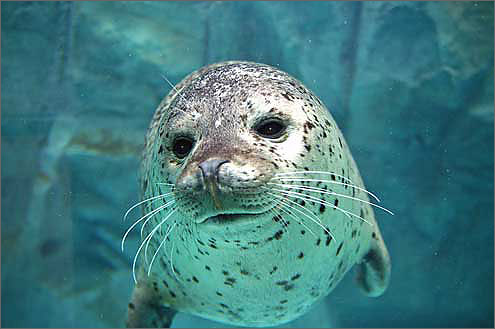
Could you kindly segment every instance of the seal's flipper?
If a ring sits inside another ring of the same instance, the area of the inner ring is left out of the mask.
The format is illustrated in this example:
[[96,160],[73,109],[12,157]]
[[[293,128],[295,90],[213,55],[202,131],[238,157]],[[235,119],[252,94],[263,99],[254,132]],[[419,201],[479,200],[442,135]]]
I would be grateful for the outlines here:
[[391,269],[391,264],[389,254],[379,231],[372,234],[371,246],[367,254],[366,253],[358,267],[358,271],[357,280],[364,293],[370,297],[377,297],[383,294],[388,286]]
[[131,300],[128,306],[128,317],[125,325],[129,328],[149,328],[153,327],[158,328],[169,328],[176,311],[163,305],[160,301],[158,294],[150,287],[145,283],[138,283],[134,289]]

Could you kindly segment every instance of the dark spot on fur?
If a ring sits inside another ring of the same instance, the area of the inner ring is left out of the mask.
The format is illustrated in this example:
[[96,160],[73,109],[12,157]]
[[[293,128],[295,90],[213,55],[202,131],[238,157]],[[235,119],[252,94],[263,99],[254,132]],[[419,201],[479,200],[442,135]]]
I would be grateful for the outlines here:
[[232,278],[226,278],[226,281],[223,283],[227,285],[233,286],[236,281],[236,279]]
[[290,279],[293,281],[298,279],[301,275],[299,273],[295,275]]
[[322,203],[319,208],[320,213],[324,213],[325,211],[325,207]]
[[300,252],[300,254],[298,256],[299,259],[302,259],[304,256],[303,252]]
[[343,245],[343,242],[341,242],[337,249],[336,255],[338,255],[340,252]]
[[133,309],[135,309],[135,305],[133,303],[129,303],[128,307],[129,305],[129,309],[135,310]]

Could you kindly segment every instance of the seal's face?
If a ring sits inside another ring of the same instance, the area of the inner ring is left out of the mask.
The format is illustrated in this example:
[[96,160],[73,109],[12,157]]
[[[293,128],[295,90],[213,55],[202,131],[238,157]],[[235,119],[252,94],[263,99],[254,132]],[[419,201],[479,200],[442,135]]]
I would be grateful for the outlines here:
[[[196,71],[178,85],[157,109],[148,132],[141,173],[145,215],[129,228],[142,221],[143,241],[134,258],[144,249],[144,260],[139,281],[149,285],[159,294],[160,302],[175,309],[238,325],[265,326],[286,322],[306,312],[312,304],[332,290],[349,268],[369,253],[374,266],[386,264],[388,256],[374,219],[368,198],[356,166],[341,134],[328,111],[320,101],[296,79],[270,66],[252,63],[222,63]],[[367,268],[362,280],[372,293],[382,293],[388,278],[388,269],[384,266],[379,269]],[[135,296],[140,297],[138,286]]]
[[239,220],[257,221],[277,205],[273,198],[262,191],[278,172],[279,173],[299,159],[304,150],[305,126],[309,116],[304,110],[304,101],[294,97],[302,91],[296,89],[296,82],[284,80],[273,70],[270,75],[261,75],[256,71],[250,71],[248,67],[239,67],[240,74],[236,70],[221,68],[209,72],[191,83],[170,106],[168,115],[164,117],[160,127],[161,143],[158,147],[165,174],[162,180],[175,184],[178,210],[184,218],[196,223],[211,223],[236,225]]

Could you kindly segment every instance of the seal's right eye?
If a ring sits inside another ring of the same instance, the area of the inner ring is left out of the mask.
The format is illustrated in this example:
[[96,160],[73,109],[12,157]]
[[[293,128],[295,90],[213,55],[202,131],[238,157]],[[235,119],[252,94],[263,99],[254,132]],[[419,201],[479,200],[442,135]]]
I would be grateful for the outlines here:
[[193,140],[187,137],[185,137],[181,136],[176,138],[173,143],[173,152],[177,157],[181,159],[186,157],[190,152],[192,150],[193,144]]

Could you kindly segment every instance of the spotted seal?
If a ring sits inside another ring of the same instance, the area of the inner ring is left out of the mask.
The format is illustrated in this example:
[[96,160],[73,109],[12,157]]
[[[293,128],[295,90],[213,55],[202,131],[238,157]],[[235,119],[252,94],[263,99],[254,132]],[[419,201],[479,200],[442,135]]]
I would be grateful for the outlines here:
[[[143,205],[144,213],[127,231],[122,241],[136,225],[141,224],[142,243],[136,253],[133,268],[136,284],[129,306],[127,325],[131,327],[168,327],[175,312],[180,311],[235,325],[250,326],[271,326],[288,322],[307,312],[313,304],[327,295],[354,264],[358,264],[358,282],[368,296],[381,296],[389,283],[390,259],[373,213],[372,206],[390,212],[377,204],[378,198],[366,189],[345,140],[329,112],[321,101],[298,80],[271,66],[248,62],[226,62],[208,66],[190,74],[169,93],[157,108],[147,133],[141,171],[142,201],[130,209]],[[135,268],[139,254],[142,260],[136,275]]]

